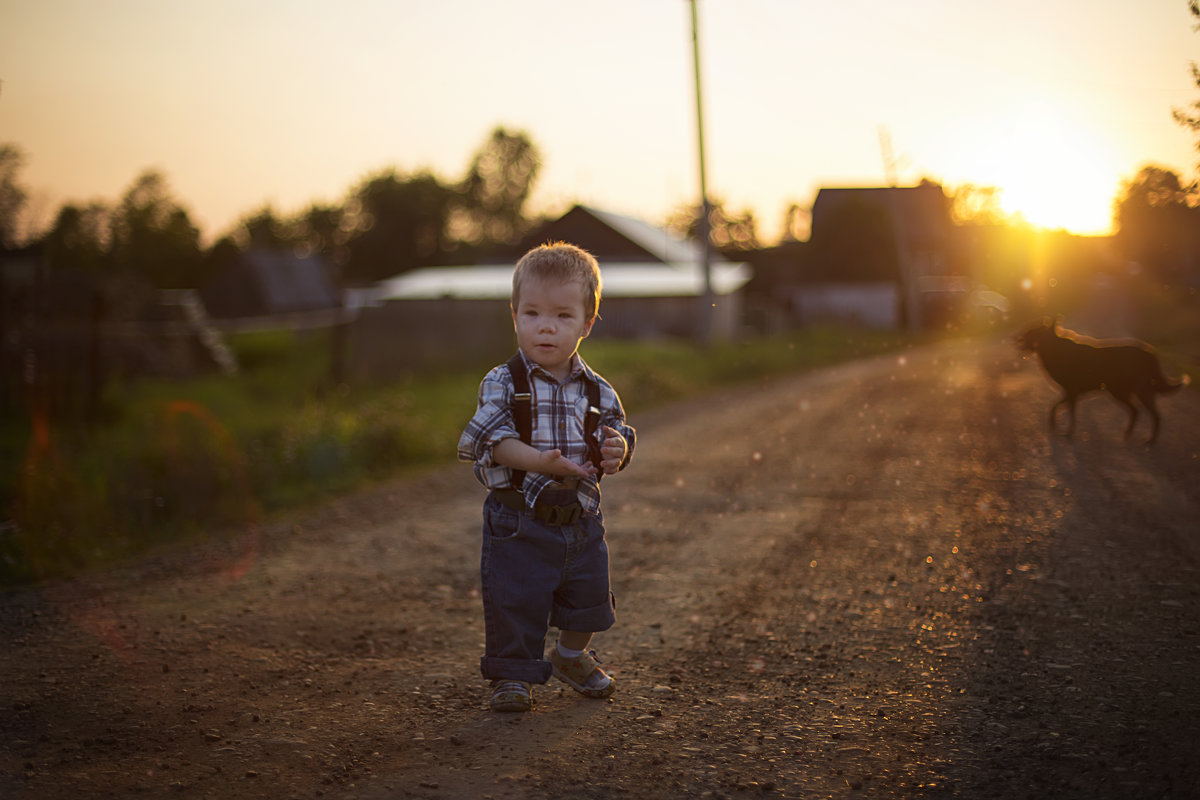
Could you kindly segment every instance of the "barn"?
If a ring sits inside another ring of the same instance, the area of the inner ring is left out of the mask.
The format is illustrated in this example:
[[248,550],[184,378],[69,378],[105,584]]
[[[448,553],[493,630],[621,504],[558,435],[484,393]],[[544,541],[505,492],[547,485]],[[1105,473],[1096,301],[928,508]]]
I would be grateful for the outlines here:
[[[461,354],[473,360],[487,356],[497,357],[513,348],[509,304],[513,264],[526,249],[548,241],[566,241],[590,251],[600,261],[603,285],[600,319],[593,329],[592,337],[639,339],[692,337],[698,332],[706,289],[698,245],[633,218],[577,204],[561,217],[536,228],[504,261],[469,266],[428,268],[402,273],[358,295],[359,312],[350,330],[350,374],[362,378],[384,377],[443,361],[452,354]],[[711,333],[720,339],[735,336],[741,327],[744,289],[752,274],[748,264],[731,262],[714,253],[710,256],[712,296]]]

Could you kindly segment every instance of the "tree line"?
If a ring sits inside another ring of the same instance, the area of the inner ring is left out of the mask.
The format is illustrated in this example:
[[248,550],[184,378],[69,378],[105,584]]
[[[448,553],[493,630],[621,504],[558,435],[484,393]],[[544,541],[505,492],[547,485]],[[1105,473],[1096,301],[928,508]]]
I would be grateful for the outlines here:
[[462,262],[494,247],[512,242],[529,224],[524,210],[542,163],[536,147],[526,134],[496,127],[471,158],[462,180],[448,181],[425,170],[405,175],[392,166],[364,177],[340,203],[314,203],[293,216],[282,216],[268,205],[246,215],[232,230],[208,247],[202,246],[200,232],[184,205],[174,195],[164,174],[154,169],[141,173],[117,202],[65,203],[46,231],[21,241],[19,221],[28,196],[18,177],[25,158],[17,145],[0,145],[0,251],[29,246],[39,249],[42,262],[51,270],[133,274],[162,289],[201,288],[237,254],[251,248],[284,249],[323,256],[343,284],[369,283],[407,269]]
[[[461,180],[446,180],[425,170],[402,175],[394,166],[366,176],[338,203],[314,203],[293,216],[282,216],[268,205],[246,215],[233,230],[206,248],[185,206],[173,195],[165,175],[153,169],[141,173],[117,202],[94,201],[64,204],[46,232],[21,239],[20,220],[29,195],[19,180],[25,157],[17,145],[0,144],[0,252],[24,246],[38,247],[43,265],[52,270],[133,275],[161,289],[202,287],[242,252],[251,248],[283,249],[322,256],[340,285],[364,285],[414,268],[475,262],[479,256],[513,244],[534,224],[525,209],[542,165],[538,149],[526,133],[496,127],[474,153]],[[1174,283],[1188,280],[1200,262],[1200,185],[1167,168],[1149,165],[1123,183],[1114,201],[1114,226],[1119,253],[1161,279]],[[761,248],[753,212],[733,212],[718,200],[709,204],[710,241],[719,250],[734,255]],[[956,222],[966,225],[1006,225],[995,188],[964,185],[950,190],[949,204]],[[696,236],[699,206],[683,206],[667,218],[667,228],[684,236]],[[805,211],[794,204],[785,210],[784,240],[798,240]],[[1200,103],[1172,112],[1177,122],[1195,132],[1200,150]],[[1191,13],[1200,21],[1200,0],[1188,0]],[[1200,89],[1200,67],[1192,65],[1193,78]]]

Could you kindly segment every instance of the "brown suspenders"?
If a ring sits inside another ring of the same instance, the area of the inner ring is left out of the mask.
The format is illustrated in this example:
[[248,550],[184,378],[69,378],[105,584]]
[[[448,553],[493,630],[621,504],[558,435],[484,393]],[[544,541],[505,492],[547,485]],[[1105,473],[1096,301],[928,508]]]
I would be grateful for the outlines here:
[[[515,426],[522,442],[531,444],[533,411],[531,388],[524,360],[519,351],[506,363],[512,378],[514,389],[513,413]],[[597,480],[601,477],[600,466],[601,456],[599,443],[596,438],[601,414],[599,409],[600,401],[600,392],[597,384],[585,377],[584,382],[587,395],[588,407],[584,421],[584,433],[587,444],[589,460],[597,470]],[[525,471],[513,470],[513,478],[514,488],[520,489],[524,483]]]

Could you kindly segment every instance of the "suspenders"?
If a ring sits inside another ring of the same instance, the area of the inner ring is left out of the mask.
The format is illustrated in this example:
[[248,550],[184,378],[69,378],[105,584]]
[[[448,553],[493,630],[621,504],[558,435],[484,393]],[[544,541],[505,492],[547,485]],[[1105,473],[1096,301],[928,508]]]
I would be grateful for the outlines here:
[[[515,426],[522,442],[531,444],[533,411],[532,406],[532,393],[524,360],[519,351],[507,363],[514,385],[514,395],[513,412]],[[584,383],[586,388],[588,407],[584,421],[584,433],[587,444],[589,460],[598,471],[601,460],[600,447],[595,435],[598,428],[601,414],[599,409],[600,401],[599,387],[592,381],[585,378]],[[522,487],[525,475],[525,471],[513,470],[513,484],[518,490]],[[597,479],[601,478],[602,473],[597,472]]]

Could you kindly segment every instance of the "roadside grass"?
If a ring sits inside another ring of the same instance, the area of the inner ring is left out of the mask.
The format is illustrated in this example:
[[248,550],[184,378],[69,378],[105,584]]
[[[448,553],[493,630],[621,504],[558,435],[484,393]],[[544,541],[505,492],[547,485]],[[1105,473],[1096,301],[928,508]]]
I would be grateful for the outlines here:
[[705,347],[682,341],[666,341],[634,344],[599,340],[585,342],[581,350],[587,362],[617,388],[628,415],[635,416],[638,411],[683,398],[697,395],[714,388],[805,371],[830,364],[906,347],[915,341],[914,337],[899,332],[817,326],[798,333],[728,342],[717,342]]
[[[242,370],[233,378],[215,375],[180,381],[146,379],[108,386],[99,423],[91,427],[56,425],[45,419],[0,419],[0,587],[71,574],[169,544],[237,534],[287,511],[302,509],[383,480],[453,461],[457,438],[474,409],[479,380],[491,364],[468,364],[434,374],[413,374],[383,384],[351,387],[330,385],[330,333],[273,331],[231,337]],[[682,341],[632,342],[588,339],[581,350],[589,363],[615,385],[634,424],[639,412],[721,387],[795,373],[846,360],[906,348],[941,336],[984,334],[987,329],[914,337],[900,333],[830,327],[702,346]],[[1200,294],[1194,289],[1170,289],[1141,285],[1134,291],[1145,337],[1157,347],[1169,374],[1200,377]]]
[[[330,386],[329,334],[277,331],[236,336],[229,340],[243,369],[233,378],[215,375],[180,381],[145,379],[107,387],[101,423],[89,429],[25,420],[0,423],[0,441],[6,454],[0,466],[0,495],[6,520],[0,528],[0,585],[12,585],[72,573],[113,562],[170,542],[192,541],[262,523],[278,513],[313,505],[376,482],[454,460],[457,438],[475,406],[479,381],[491,364],[478,364],[436,374],[415,374],[377,386]],[[589,340],[581,350],[590,364],[618,387],[628,414],[721,386],[799,371],[909,345],[912,339],[898,333],[824,328],[781,336],[700,346],[682,341],[632,342]]]
[[1139,310],[1145,337],[1158,351],[1169,376],[1178,377],[1180,373],[1187,374],[1194,385],[1200,382],[1200,287],[1174,287],[1143,284],[1136,285],[1133,294],[1135,307]]

